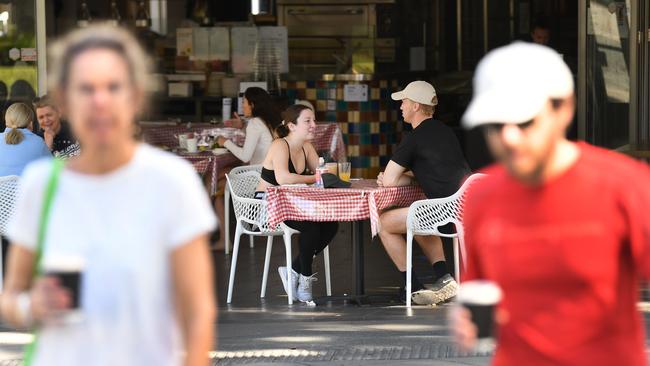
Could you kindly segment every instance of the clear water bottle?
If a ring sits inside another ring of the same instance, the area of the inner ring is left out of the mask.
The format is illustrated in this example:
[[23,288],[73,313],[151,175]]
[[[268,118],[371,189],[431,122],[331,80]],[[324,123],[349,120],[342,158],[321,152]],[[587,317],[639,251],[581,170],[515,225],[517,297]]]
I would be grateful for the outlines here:
[[322,178],[322,173],[327,171],[327,170],[325,166],[325,161],[323,157],[319,157],[319,164],[317,168],[315,173],[316,177],[316,181],[314,185],[317,188],[324,188],[324,186]]

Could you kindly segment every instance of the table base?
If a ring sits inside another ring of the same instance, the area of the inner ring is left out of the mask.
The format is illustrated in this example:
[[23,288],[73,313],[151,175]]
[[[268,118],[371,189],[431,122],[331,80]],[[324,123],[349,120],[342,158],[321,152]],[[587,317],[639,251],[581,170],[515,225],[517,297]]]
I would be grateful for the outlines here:
[[354,221],[352,224],[352,241],[353,245],[352,252],[352,263],[353,261],[352,276],[354,285],[353,294],[347,295],[328,296],[317,298],[314,302],[318,305],[323,305],[329,302],[350,302],[358,306],[371,305],[371,298],[395,298],[393,296],[382,294],[377,294],[369,295],[365,294],[365,284],[363,234],[363,226],[366,221]]

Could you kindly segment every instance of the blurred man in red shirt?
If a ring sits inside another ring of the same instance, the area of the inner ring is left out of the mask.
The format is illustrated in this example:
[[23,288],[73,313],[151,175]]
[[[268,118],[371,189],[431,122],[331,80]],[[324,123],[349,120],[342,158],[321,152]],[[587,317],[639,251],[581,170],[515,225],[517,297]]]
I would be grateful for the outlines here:
[[[648,166],[617,154],[582,143],[571,143],[564,135],[573,118],[575,106],[572,75],[559,54],[546,47],[532,44],[515,43],[490,52],[480,63],[475,74],[473,99],[463,118],[466,128],[483,127],[491,151],[500,163],[484,171],[490,176],[472,189],[468,196],[464,218],[466,233],[466,271],[462,280],[484,279],[496,282],[503,290],[503,298],[497,309],[498,345],[493,361],[494,365],[607,365],[646,366],[645,337],[641,317],[636,308],[639,280],[650,276],[650,221],[645,213],[650,209],[650,173]],[[457,341],[465,347],[472,347],[476,339],[476,329],[467,311],[456,308],[450,317]]]

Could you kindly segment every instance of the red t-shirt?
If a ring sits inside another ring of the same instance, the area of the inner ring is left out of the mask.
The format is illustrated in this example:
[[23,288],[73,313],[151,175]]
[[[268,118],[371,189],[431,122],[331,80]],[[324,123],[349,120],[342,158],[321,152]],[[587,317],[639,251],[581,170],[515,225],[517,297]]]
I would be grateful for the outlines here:
[[467,268],[462,280],[485,279],[496,281],[502,288],[504,296],[500,306],[509,316],[509,320],[498,328],[498,347],[493,361],[495,365],[607,365],[646,366],[642,319],[636,307],[640,277],[649,278],[650,271],[650,169],[646,165],[615,153],[580,143],[580,158],[569,170],[540,186],[525,185],[511,177],[501,165],[488,168],[489,177],[472,188],[468,196],[464,218],[466,234]]

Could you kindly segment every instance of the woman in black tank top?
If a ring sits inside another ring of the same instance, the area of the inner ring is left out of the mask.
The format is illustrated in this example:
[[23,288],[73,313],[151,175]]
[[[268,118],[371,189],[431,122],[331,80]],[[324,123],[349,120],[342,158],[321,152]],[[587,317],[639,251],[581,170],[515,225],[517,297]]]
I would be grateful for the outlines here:
[[[276,128],[276,133],[279,138],[273,142],[263,164],[260,182],[257,187],[256,198],[263,198],[266,187],[284,184],[312,184],[316,182],[316,177],[313,173],[318,165],[318,154],[310,142],[313,138],[316,127],[314,114],[312,110],[302,105],[295,105],[288,108],[283,114],[284,122]],[[312,300],[312,283],[315,279],[312,270],[313,258],[323,250],[332,240],[338,229],[338,223],[331,222],[285,221],[286,225],[300,232],[299,239],[299,252],[293,261],[291,270],[280,266],[278,270],[286,293],[290,285],[294,295],[299,301],[307,302]],[[286,283],[286,271],[291,271],[291,283]]]

